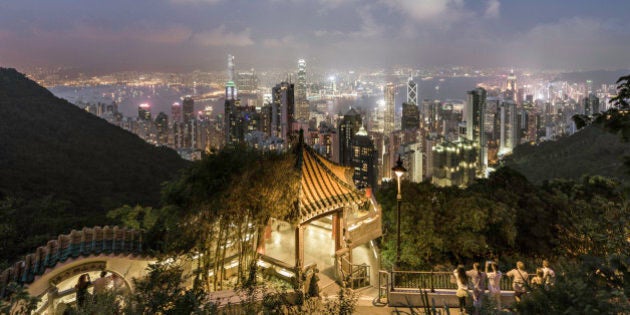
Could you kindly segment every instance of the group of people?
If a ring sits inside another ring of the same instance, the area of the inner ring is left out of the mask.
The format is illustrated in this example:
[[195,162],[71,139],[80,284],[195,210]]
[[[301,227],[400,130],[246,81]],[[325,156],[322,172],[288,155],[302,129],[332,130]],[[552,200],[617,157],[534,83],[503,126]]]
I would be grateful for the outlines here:
[[122,280],[116,273],[112,273],[109,277],[107,271],[102,271],[99,278],[92,282],[88,273],[82,274],[79,278],[77,284],[75,285],[77,306],[82,309],[89,299],[89,295],[88,288],[92,285],[93,287],[94,303],[99,296],[111,289],[118,291],[123,286],[121,282]]
[[[471,294],[474,306],[477,310],[481,305],[483,296],[487,287],[489,298],[493,300],[497,308],[501,311],[501,292],[500,283],[501,279],[504,275],[499,269],[497,263],[493,261],[486,261],[484,270],[481,270],[479,262],[474,263],[471,270],[465,270],[464,266],[460,265],[454,270],[453,274],[457,288],[456,295],[459,301],[460,312],[465,313],[466,297]],[[512,278],[512,285],[514,292],[514,297],[516,302],[520,302],[531,286],[547,286],[552,285],[555,277],[555,272],[551,269],[548,260],[542,260],[542,267],[536,269],[536,275],[530,279],[523,262],[518,261],[515,268],[506,273],[505,276]]]

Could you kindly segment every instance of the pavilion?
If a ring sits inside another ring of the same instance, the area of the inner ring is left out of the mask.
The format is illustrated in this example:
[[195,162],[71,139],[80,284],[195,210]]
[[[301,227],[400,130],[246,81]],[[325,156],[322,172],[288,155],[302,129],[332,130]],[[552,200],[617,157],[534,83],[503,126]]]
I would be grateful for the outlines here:
[[[355,187],[352,177],[354,169],[333,163],[317,153],[304,142],[302,130],[293,151],[295,160],[294,166],[299,178],[293,210],[290,218],[276,219],[270,220],[257,249],[261,256],[261,266],[278,268],[279,273],[288,276],[306,272],[316,264],[318,269],[337,281],[343,280],[350,282],[352,286],[368,285],[370,277],[374,279],[377,271],[377,251],[372,241],[382,235],[381,222],[381,210],[371,193],[371,189],[360,190]],[[363,258],[355,259],[353,253],[358,253]]]

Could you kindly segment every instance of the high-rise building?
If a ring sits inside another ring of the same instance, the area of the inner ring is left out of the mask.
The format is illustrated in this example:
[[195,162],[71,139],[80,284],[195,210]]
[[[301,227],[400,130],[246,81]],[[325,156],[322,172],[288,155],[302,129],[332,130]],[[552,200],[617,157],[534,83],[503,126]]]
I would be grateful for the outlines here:
[[147,103],[143,103],[139,105],[138,110],[138,120],[141,121],[151,121],[151,116],[150,105]]
[[235,73],[235,69],[234,56],[230,54],[228,56],[227,64],[227,68],[228,82],[230,81],[234,82],[236,80]]
[[291,126],[295,119],[295,113],[294,84],[286,82],[281,82],[272,88],[272,120],[271,124],[272,128],[272,136],[282,139],[286,142],[289,140],[289,135],[291,131]]
[[384,118],[384,129],[383,127],[384,134],[387,138],[395,129],[394,119],[395,113],[395,85],[392,83],[387,83],[384,89],[384,99],[385,103]]
[[182,108],[180,103],[178,102],[176,102],[172,104],[171,109],[171,123],[181,123],[182,121]]
[[512,69],[507,77],[507,89],[506,94],[507,98],[516,99],[517,88],[516,83],[516,75],[514,74],[514,70]]
[[155,123],[157,131],[157,144],[160,145],[166,145],[168,142],[169,128],[168,117],[164,112],[160,112],[156,117],[155,119]]
[[407,103],[411,104],[418,105],[417,84],[413,81],[413,77],[410,76],[407,83]]
[[340,164],[348,166],[352,164],[353,155],[352,142],[354,137],[362,126],[362,118],[359,112],[352,108],[343,116],[343,118],[338,125],[340,139],[339,144]]
[[303,121],[309,121],[309,104],[307,98],[307,93],[306,70],[306,61],[303,59],[298,60],[297,84],[295,87],[296,120]]
[[402,108],[403,112],[402,111],[401,129],[404,130],[418,129],[420,125],[420,115],[418,105],[411,103],[406,102],[402,104]]
[[477,88],[468,92],[468,97],[464,113],[464,119],[466,123],[466,138],[474,142],[479,150],[476,155],[478,176],[482,177],[487,167],[487,145],[485,128],[486,96],[486,91],[482,88]]
[[465,138],[461,138],[455,142],[445,141],[433,146],[433,167],[432,184],[443,187],[448,186],[455,186],[464,187],[472,182],[476,175],[476,169],[474,165],[476,162],[476,154],[478,151],[474,142]]
[[501,103],[500,114],[500,132],[499,155],[510,154],[515,146],[517,145],[517,112],[515,101],[507,99],[509,100],[505,100]]
[[248,72],[239,72],[238,74],[237,81],[235,85],[237,86],[240,93],[247,93],[252,94],[257,93],[259,80],[254,69],[252,69]]
[[377,176],[375,167],[377,163],[377,152],[375,148],[373,140],[368,135],[363,126],[361,126],[358,132],[354,136],[352,140],[352,155],[351,164],[354,168],[353,179],[356,187],[361,188],[369,187],[375,190],[377,183]]
[[184,122],[189,122],[195,119],[194,101],[192,97],[188,95],[184,97],[182,104],[183,104],[182,108],[183,112],[183,116]]

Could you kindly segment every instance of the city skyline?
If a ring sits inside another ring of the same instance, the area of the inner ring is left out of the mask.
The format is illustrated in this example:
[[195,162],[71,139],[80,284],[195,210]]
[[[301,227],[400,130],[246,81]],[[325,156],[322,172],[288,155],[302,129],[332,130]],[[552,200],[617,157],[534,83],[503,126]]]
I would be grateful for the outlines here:
[[224,70],[226,54],[236,54],[241,69],[286,66],[286,60],[306,59],[314,67],[390,67],[400,65],[423,67],[446,65],[469,65],[477,67],[526,67],[548,69],[580,70],[629,68],[630,64],[624,54],[630,47],[630,32],[623,27],[624,15],[630,8],[630,4],[619,0],[601,1],[511,1],[489,0],[480,1],[446,0],[415,1],[403,0],[390,1],[326,0],[257,1],[189,0],[135,1],[131,4],[124,1],[11,1],[0,3],[0,65],[7,67],[50,66],[74,67],[90,71],[146,70],[151,71],[188,71],[194,69]]

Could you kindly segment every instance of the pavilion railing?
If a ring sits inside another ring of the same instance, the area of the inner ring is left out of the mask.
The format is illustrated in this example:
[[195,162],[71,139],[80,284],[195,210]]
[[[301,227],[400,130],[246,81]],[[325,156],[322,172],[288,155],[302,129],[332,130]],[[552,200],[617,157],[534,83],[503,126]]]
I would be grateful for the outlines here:
[[366,264],[353,264],[348,260],[346,256],[340,257],[343,280],[347,282],[351,289],[364,287],[370,285],[370,266]]
[[[405,290],[417,290],[420,288],[431,290],[440,289],[447,289],[456,290],[458,286],[454,282],[453,272],[401,271],[392,271],[392,281],[394,281],[393,285],[394,289]],[[512,282],[510,278],[504,275],[500,281],[500,286],[501,290],[512,291]]]

